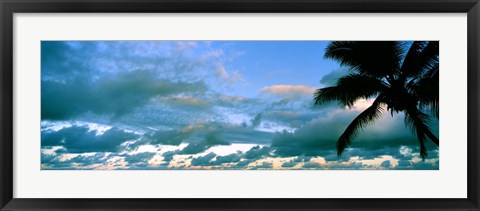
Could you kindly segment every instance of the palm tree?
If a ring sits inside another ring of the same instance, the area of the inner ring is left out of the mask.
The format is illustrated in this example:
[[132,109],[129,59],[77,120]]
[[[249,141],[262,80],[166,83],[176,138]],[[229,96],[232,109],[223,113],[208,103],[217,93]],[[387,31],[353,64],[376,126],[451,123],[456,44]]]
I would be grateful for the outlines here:
[[427,136],[434,144],[439,145],[439,140],[431,131],[429,124],[432,116],[438,119],[439,107],[439,41],[398,42],[390,41],[333,41],[327,47],[324,57],[339,61],[341,66],[348,67],[350,74],[338,79],[336,86],[327,87],[316,90],[313,98],[316,105],[331,101],[338,101],[342,106],[349,107],[353,106],[354,102],[359,99],[375,98],[371,106],[358,115],[349,125],[337,141],[337,153],[338,157],[350,144],[357,132],[370,124],[382,115],[383,110],[391,111],[391,115],[401,112],[405,114],[405,123],[418,138],[421,156],[423,160],[427,154],[425,143]]

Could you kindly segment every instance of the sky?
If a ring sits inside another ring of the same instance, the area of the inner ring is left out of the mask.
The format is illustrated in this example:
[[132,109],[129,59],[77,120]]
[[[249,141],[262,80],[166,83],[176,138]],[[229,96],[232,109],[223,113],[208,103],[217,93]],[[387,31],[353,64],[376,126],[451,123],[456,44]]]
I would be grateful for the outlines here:
[[[371,99],[358,100],[352,108],[342,107],[334,102],[323,105],[313,105],[313,93],[317,89],[334,85],[339,77],[348,74],[348,69],[340,66],[336,61],[322,58],[329,41],[41,41],[41,170],[216,170],[386,170],[437,170],[439,165],[438,146],[427,143],[428,157],[422,162],[416,137],[405,127],[403,114],[391,115],[387,113],[359,134],[341,156],[337,156],[335,144],[339,136],[352,120],[372,103]],[[438,136],[438,122],[434,122],[432,128]]]

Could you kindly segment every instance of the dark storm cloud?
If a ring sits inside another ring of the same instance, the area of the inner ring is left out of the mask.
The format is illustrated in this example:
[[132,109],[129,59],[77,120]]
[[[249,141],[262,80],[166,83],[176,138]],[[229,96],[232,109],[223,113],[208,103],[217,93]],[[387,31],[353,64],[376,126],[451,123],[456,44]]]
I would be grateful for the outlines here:
[[198,81],[198,76],[192,74],[193,70],[201,66],[201,59],[190,58],[184,54],[189,49],[181,46],[179,42],[127,42],[123,41],[91,42],[87,41],[75,42],[69,42],[43,41],[41,50],[42,68],[42,120],[65,120],[75,117],[85,117],[86,113],[98,115],[106,115],[110,117],[119,117],[147,104],[153,96],[168,96],[179,93],[186,93],[197,94],[207,89],[205,84]]
[[119,150],[119,146],[126,141],[133,140],[139,137],[137,134],[129,133],[117,128],[111,128],[100,135],[96,135],[96,131],[92,130],[89,131],[89,127],[71,126],[73,127],[64,128],[58,131],[42,131],[41,137],[42,143],[42,147],[57,146],[63,146],[67,152],[72,153],[97,152],[114,152]]
[[85,59],[82,55],[84,55],[88,52],[84,52],[79,55],[68,43],[61,41],[41,41],[41,63],[42,79],[61,81],[70,79],[73,75],[84,74],[91,71],[91,68],[88,68]]
[[275,150],[275,154],[282,156],[290,156],[305,155],[309,156],[316,155],[324,155],[326,151],[330,150],[335,149],[336,137],[338,137],[338,131],[337,127],[329,125],[324,125],[316,123],[311,123],[302,128],[298,129],[293,133],[285,132],[276,134],[272,141],[272,146]]
[[[279,133],[272,139],[272,148],[275,149],[275,154],[282,156],[295,156],[299,155],[316,156],[322,156],[329,160],[335,160],[336,154],[336,143],[338,138],[351,121],[359,113],[356,111],[346,111],[327,117],[322,117],[311,121],[303,127],[292,133],[287,132]],[[385,116],[373,124],[367,127],[359,133],[357,137],[353,139],[350,151],[346,150],[342,156],[346,159],[352,156],[360,155],[365,158],[374,158],[380,155],[392,153],[396,155],[400,146],[411,146],[414,150],[418,145],[418,140],[404,124],[402,115],[392,118],[388,114],[384,114]],[[427,142],[428,150],[434,150],[438,148]]]
[[206,85],[200,82],[193,83],[175,82],[163,80],[157,78],[155,72],[149,71],[133,71],[109,76],[95,80],[88,78],[77,78],[73,80],[65,82],[49,81],[42,81],[42,89],[41,93],[42,101],[42,119],[63,119],[89,112],[107,115],[120,116],[134,109],[147,103],[152,97],[157,96],[169,95],[179,93],[192,92],[190,93],[202,92],[206,90]]

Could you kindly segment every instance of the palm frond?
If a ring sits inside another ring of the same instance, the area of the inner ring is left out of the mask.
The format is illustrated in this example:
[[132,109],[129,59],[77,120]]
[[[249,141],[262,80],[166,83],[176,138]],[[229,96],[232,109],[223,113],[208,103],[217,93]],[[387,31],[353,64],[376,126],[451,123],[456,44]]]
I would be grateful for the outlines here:
[[327,46],[324,57],[339,61],[341,65],[350,67],[353,72],[374,77],[381,77],[394,74],[398,70],[400,69],[400,63],[402,58],[403,52],[402,44],[400,42],[388,41],[333,41]]
[[407,79],[405,78],[412,77],[419,77],[426,72],[438,65],[439,59],[439,41],[429,41],[427,42],[414,42],[411,47],[402,64],[401,70],[402,74],[402,78]]
[[379,96],[373,103],[372,105],[357,116],[349,125],[339,138],[336,145],[337,149],[337,155],[340,156],[345,149],[351,144],[351,140],[355,137],[356,133],[370,124],[381,116],[383,109],[381,101],[382,96]]
[[351,107],[357,99],[364,99],[372,97],[378,94],[388,87],[385,83],[378,79],[366,76],[355,74],[351,74],[346,76],[339,78],[336,86],[329,87],[318,89],[314,94],[314,103],[317,105],[325,103],[331,101],[337,101],[343,106]]
[[423,49],[427,46],[428,42],[429,41],[414,41],[411,45],[403,60],[401,70],[403,72],[407,69],[411,69],[410,67],[415,64],[416,61],[420,55]]
[[428,125],[429,123],[429,119],[428,115],[420,111],[416,108],[411,107],[411,108],[406,109],[405,116],[405,123],[412,131],[417,137],[419,141],[420,147],[420,154],[423,160],[428,155],[427,150],[425,146],[425,142],[426,136],[430,137],[430,139],[434,142],[438,143],[438,139],[434,136],[432,137],[433,134],[430,129]]
[[439,69],[438,65],[437,65],[425,73],[422,77],[417,80],[412,80],[415,82],[410,85],[407,88],[418,97],[419,105],[420,109],[428,110],[434,117],[438,118],[439,114]]

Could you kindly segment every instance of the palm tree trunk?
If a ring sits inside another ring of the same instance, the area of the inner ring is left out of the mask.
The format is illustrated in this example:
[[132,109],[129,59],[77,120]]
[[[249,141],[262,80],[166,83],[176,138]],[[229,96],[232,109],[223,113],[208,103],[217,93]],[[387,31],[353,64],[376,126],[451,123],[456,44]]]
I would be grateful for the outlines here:
[[432,141],[433,142],[438,146],[439,146],[439,140],[429,129],[428,131],[427,129],[426,134]]

